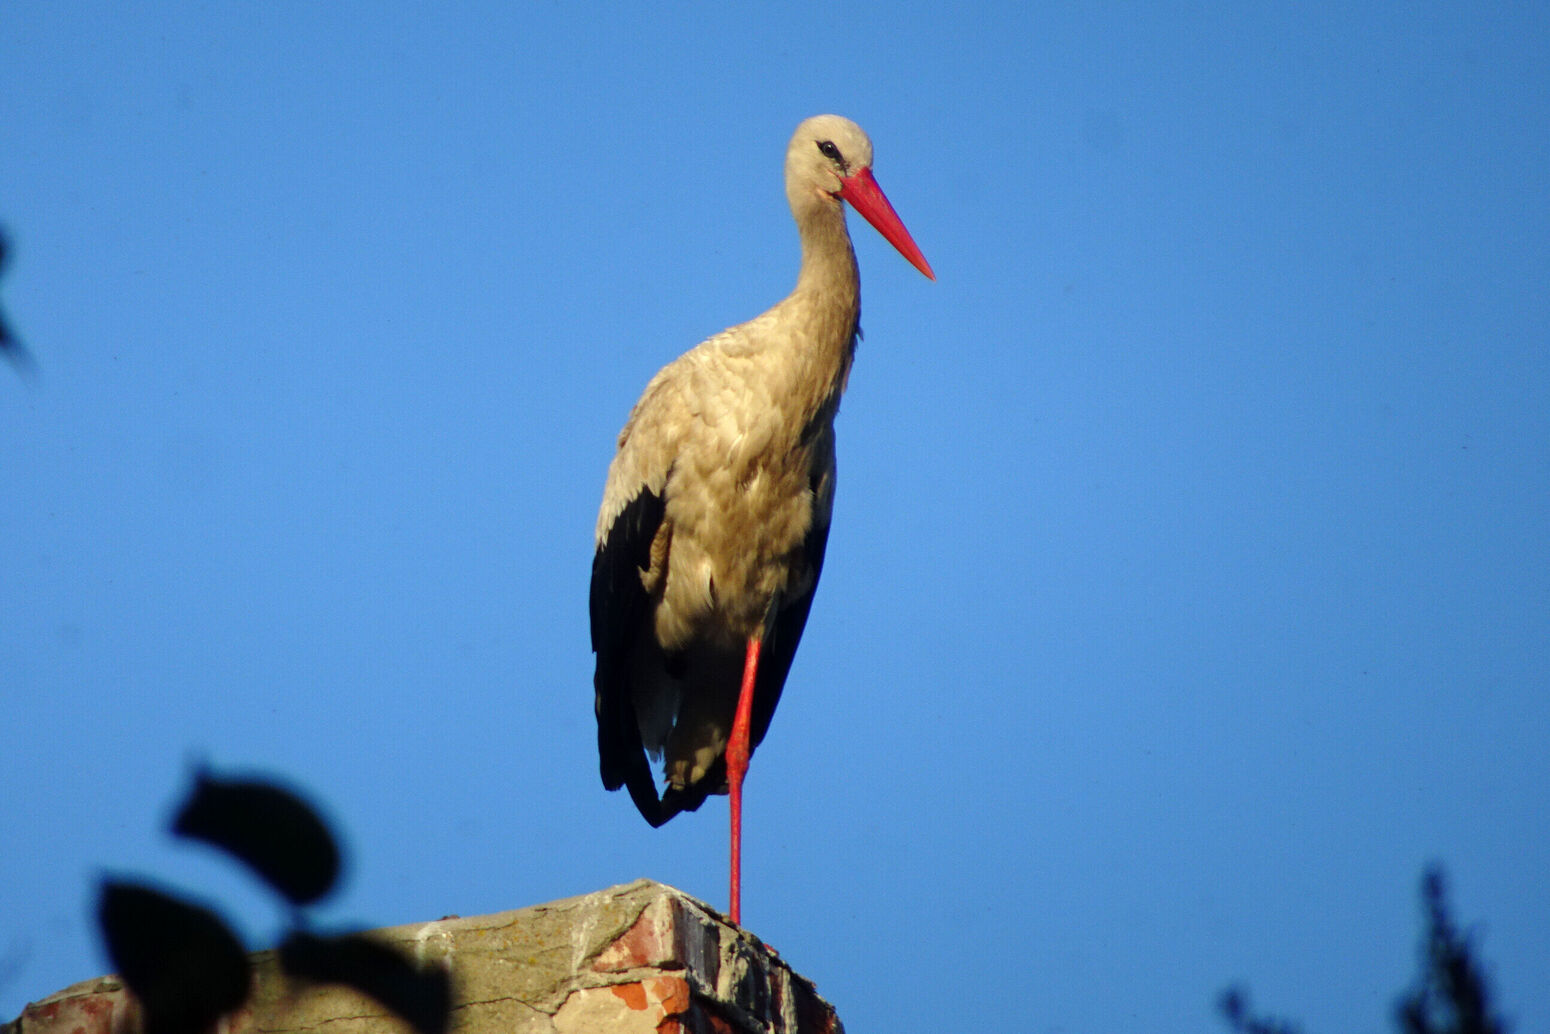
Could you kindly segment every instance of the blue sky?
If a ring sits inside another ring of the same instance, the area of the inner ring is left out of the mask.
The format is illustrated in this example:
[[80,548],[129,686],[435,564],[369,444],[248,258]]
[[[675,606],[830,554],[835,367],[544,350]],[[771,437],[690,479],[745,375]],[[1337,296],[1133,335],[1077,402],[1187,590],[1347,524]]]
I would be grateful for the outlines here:
[[834,110],[871,132],[879,181],[939,275],[930,284],[854,217],[867,332],[839,421],[840,487],[824,579],[787,691],[748,781],[744,920],[833,999],[851,1030],[1214,1030],[1216,993],[1234,980],[1312,1033],[1388,1029],[1391,1002],[1415,971],[1422,867],[1439,859],[1519,1030],[1550,1029],[1550,69],[1550,12],[1541,5],[980,5],[861,4],[837,5],[228,5],[6,4],[0,25],[0,215],[14,246],[0,301],[37,361],[31,378],[0,367],[0,717],[9,735],[0,757],[0,1014],[107,968],[89,921],[94,882],[105,871],[140,873],[225,904],[255,948],[273,939],[281,918],[240,872],[160,832],[195,763],[284,774],[321,800],[347,839],[349,876],[323,919],[372,926],[498,911],[650,876],[725,904],[725,804],[652,830],[596,777],[586,606],[593,523],[614,436],[651,372],[713,331],[755,315],[790,289],[798,251],[779,176],[787,136],[804,116]]

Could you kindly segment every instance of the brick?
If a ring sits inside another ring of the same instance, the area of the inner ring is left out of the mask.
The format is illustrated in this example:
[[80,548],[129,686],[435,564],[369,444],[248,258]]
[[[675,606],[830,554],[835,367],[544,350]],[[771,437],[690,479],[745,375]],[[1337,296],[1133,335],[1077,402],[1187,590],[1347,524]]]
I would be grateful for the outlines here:
[[[816,994],[810,984],[756,938],[726,923],[713,909],[673,888],[643,880],[575,898],[481,917],[447,919],[375,931],[371,935],[397,947],[420,965],[447,968],[454,983],[453,1034],[843,1034],[833,1008]],[[224,1019],[215,1034],[314,1034],[326,1024],[330,1034],[408,1034],[408,1028],[378,1004],[347,988],[301,986],[281,974],[273,951],[253,954],[254,993],[244,1008]],[[31,1005],[0,1034],[142,1034],[133,997],[111,977],[70,987]]]

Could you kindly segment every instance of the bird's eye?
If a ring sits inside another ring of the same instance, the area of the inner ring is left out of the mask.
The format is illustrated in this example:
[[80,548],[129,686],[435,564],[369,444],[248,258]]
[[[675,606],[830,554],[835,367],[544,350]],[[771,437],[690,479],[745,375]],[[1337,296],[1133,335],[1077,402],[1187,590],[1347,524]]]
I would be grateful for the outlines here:
[[833,161],[839,164],[843,167],[845,163],[840,151],[832,141],[825,140],[817,142],[817,147],[824,156]]

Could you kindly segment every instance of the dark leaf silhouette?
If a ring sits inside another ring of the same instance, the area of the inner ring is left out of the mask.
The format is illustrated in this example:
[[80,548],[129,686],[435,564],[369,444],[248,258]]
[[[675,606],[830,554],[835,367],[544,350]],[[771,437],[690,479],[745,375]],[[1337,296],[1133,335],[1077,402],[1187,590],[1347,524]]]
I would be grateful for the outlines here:
[[249,993],[250,969],[245,951],[224,922],[212,912],[135,883],[104,880],[97,913],[110,958],[120,976],[142,1005],[146,1034],[200,1034],[211,1029],[218,1019],[241,1005]]
[[1421,972],[1416,989],[1402,998],[1395,1009],[1402,1034],[1505,1034],[1508,1025],[1492,1013],[1488,986],[1472,951],[1469,938],[1456,930],[1449,913],[1444,873],[1434,865],[1423,877],[1422,895],[1427,921]]
[[209,843],[238,857],[295,905],[304,905],[319,899],[334,886],[340,870],[340,854],[334,838],[314,809],[290,791],[260,780],[219,779],[204,771],[198,775],[194,792],[176,816],[173,832]]
[[[2,309],[0,309],[0,354],[6,357],[23,373],[29,372],[32,367],[31,357],[21,342],[10,329]],[[0,274],[3,274],[8,256],[8,243],[2,230],[0,232]]]
[[1218,1002],[1219,1008],[1230,1027],[1239,1034],[1298,1034],[1299,1028],[1290,1022],[1254,1014],[1250,1005],[1247,992],[1237,987],[1231,987],[1221,995]]
[[420,1034],[446,1034],[451,1004],[451,984],[447,972],[439,968],[418,969],[407,956],[392,946],[361,934],[321,937],[298,931],[289,935],[279,948],[280,963],[287,974],[315,982],[347,985],[372,998],[410,1024]]
[[[16,346],[17,342],[9,330],[4,317],[3,311],[0,311],[0,352],[6,352]],[[4,233],[0,230],[0,275],[3,275],[8,257],[8,245]]]

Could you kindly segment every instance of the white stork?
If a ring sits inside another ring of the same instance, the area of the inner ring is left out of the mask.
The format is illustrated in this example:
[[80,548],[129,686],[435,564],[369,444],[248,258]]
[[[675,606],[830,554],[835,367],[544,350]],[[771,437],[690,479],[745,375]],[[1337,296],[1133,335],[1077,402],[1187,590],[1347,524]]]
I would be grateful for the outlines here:
[[[655,827],[714,793],[731,793],[731,921],[740,922],[741,792],[749,757],[767,731],[807,618],[821,569],[832,511],[835,471],[834,419],[859,337],[859,276],[840,201],[847,201],[929,279],[935,275],[871,175],[872,145],[858,125],[836,115],[820,115],[802,122],[789,143],[785,163],[786,192],[801,239],[802,262],[794,291],[765,314],[713,336],[659,371],[650,381],[619,435],[597,522],[590,600],[592,647],[596,654],[595,699],[602,781],[609,791],[626,785],[638,810]],[[659,796],[650,758],[663,760],[665,788]]]

